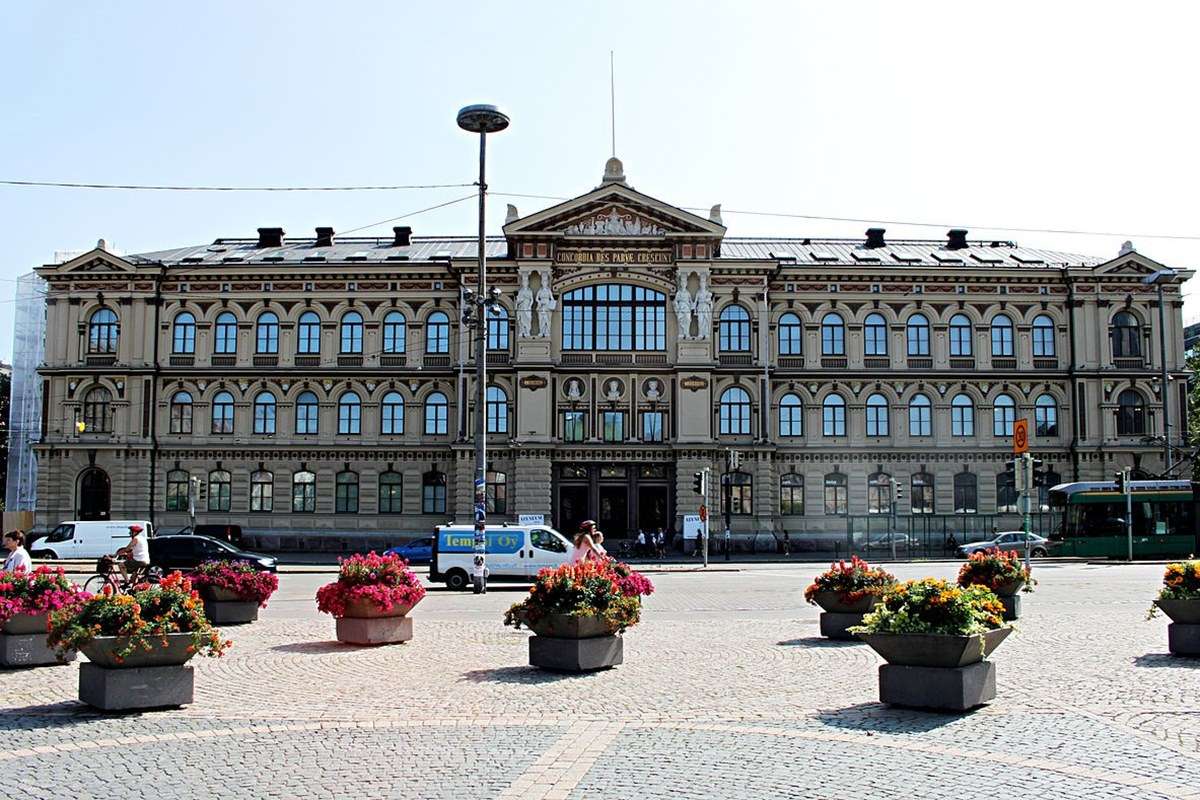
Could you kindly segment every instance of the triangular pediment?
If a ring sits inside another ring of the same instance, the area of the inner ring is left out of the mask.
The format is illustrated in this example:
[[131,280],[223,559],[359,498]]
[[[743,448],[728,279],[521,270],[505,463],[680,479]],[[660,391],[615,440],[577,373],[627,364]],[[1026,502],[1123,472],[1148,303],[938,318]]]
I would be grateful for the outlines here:
[[726,229],[722,224],[699,216],[641,193],[622,183],[608,183],[588,193],[527,216],[511,220],[503,229],[507,237],[531,235],[598,239],[677,237],[723,237]]
[[1099,275],[1114,276],[1120,275],[1127,276],[1146,276],[1160,270],[1168,269],[1166,266],[1135,251],[1128,251],[1109,261],[1097,265],[1094,269],[1095,274]]
[[60,273],[97,273],[130,272],[135,271],[135,267],[132,263],[101,248],[96,248],[56,266],[55,270]]

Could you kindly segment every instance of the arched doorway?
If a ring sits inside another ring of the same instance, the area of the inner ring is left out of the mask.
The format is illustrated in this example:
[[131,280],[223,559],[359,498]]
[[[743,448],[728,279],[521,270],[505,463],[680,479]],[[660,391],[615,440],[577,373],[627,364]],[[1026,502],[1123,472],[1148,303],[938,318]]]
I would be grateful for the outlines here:
[[78,494],[79,499],[78,520],[106,520],[110,518],[110,507],[111,491],[110,480],[105,471],[97,467],[90,467],[81,473],[78,482],[79,489]]

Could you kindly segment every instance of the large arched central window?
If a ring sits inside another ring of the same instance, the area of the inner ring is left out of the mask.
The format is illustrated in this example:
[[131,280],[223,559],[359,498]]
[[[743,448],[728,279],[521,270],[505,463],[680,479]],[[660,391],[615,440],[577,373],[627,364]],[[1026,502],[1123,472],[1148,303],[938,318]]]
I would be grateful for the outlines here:
[[619,284],[605,284],[584,287],[564,293],[561,300],[563,317],[562,346],[564,350],[665,350],[665,336],[666,297],[663,293],[638,286]]
[[723,435],[748,435],[751,431],[751,424],[750,420],[751,408],[750,396],[744,389],[735,386],[728,389],[722,394],[719,403],[719,432]]
[[109,308],[100,308],[90,317],[88,332],[88,353],[116,354],[119,335],[119,325],[117,315]]
[[749,352],[751,348],[751,325],[749,313],[741,305],[733,304],[723,309],[720,315],[718,330],[718,347],[723,352]]

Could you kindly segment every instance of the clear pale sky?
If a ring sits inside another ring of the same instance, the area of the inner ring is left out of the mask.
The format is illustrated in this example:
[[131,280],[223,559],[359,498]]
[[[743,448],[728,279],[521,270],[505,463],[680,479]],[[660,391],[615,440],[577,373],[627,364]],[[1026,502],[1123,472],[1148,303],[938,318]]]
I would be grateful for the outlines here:
[[[338,185],[472,182],[476,174],[476,140],[455,128],[456,109],[470,102],[499,103],[512,115],[512,127],[491,139],[488,179],[494,191],[573,196],[597,185],[609,152],[609,49],[616,50],[616,146],[633,187],[679,205],[954,224],[969,227],[972,235],[1090,254],[1115,255],[1123,239],[1170,267],[1198,267],[1200,242],[1139,238],[1138,233],[1200,235],[1196,219],[1199,7],[1182,3],[1030,3],[572,2],[475,3],[319,2],[13,2],[0,17],[0,178],[100,182],[241,185]],[[462,196],[471,189],[344,193],[166,193],[0,187],[0,292],[11,299],[12,278],[50,260],[55,250],[88,248],[101,236],[127,253],[253,234],[257,226],[281,225],[292,235],[309,235],[317,224],[345,230]],[[725,214],[731,235],[859,236],[867,225]],[[471,234],[476,210],[470,201],[406,220],[418,234]],[[996,232],[986,226],[1112,231],[1108,237]],[[0,300],[0,358],[11,358],[12,300]],[[945,229],[887,225],[889,236],[941,238]],[[495,197],[489,208],[489,232],[498,232],[508,198]],[[513,199],[524,215],[550,202]],[[1200,317],[1200,293],[1185,308],[1185,318]]]

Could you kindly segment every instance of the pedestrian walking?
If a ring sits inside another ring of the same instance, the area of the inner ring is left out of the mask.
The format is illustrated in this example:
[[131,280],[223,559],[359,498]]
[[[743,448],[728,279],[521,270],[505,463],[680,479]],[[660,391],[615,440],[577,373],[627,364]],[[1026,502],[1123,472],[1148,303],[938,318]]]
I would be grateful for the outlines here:
[[581,523],[579,531],[574,538],[574,551],[572,557],[572,562],[577,563],[588,560],[598,560],[606,554],[601,544],[603,535],[595,529],[596,523],[590,519]]
[[3,567],[4,571],[14,571],[18,570],[29,571],[33,570],[31,558],[24,546],[26,537],[23,531],[17,529],[4,533],[3,544],[8,553],[5,559]]
[[788,531],[784,530],[783,535],[783,554],[785,557],[790,556],[790,540]]
[[639,528],[636,541],[637,553],[640,557],[644,557],[648,555],[646,544],[646,537],[645,532]]

